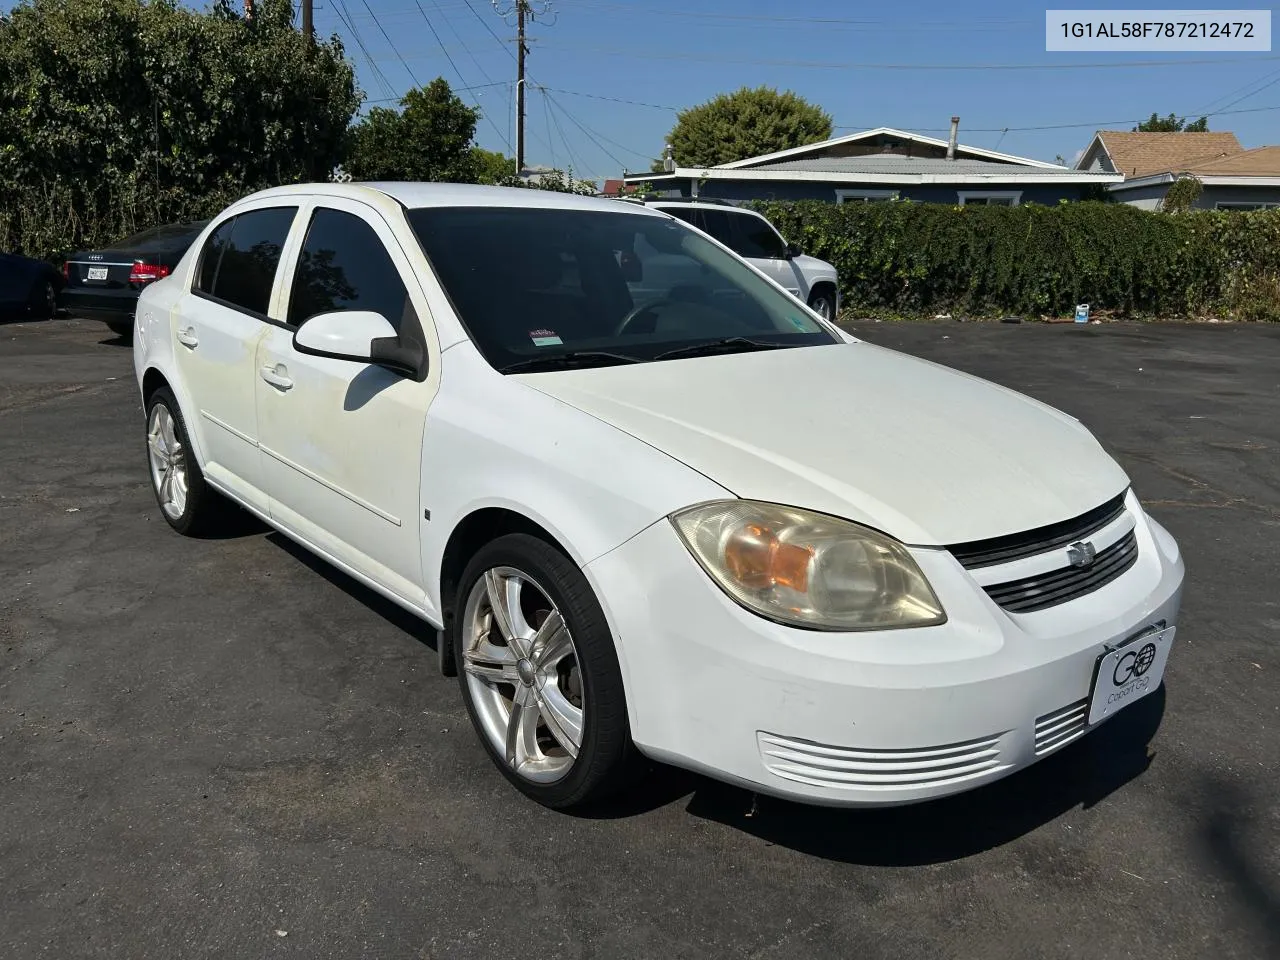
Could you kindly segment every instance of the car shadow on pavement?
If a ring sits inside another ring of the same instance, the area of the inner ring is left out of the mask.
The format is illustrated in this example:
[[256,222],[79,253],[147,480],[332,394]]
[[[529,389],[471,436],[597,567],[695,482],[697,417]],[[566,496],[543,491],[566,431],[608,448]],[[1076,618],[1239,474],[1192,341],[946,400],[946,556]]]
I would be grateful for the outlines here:
[[987,786],[949,798],[900,807],[859,810],[807,806],[718,785],[698,786],[687,807],[689,814],[729,825],[765,841],[829,860],[867,865],[902,866],[933,864],[965,858],[1013,841],[1077,806],[1089,808],[1146,771],[1155,756],[1148,746],[1162,720],[1166,694],[1163,686],[1097,730],[1029,768]]
[[[434,653],[437,634],[427,623],[409,611],[364,585],[278,531],[272,530],[266,536],[266,540],[281,549],[335,586],[363,604],[394,626],[420,642]],[[265,529],[266,525],[246,513],[248,517]]]

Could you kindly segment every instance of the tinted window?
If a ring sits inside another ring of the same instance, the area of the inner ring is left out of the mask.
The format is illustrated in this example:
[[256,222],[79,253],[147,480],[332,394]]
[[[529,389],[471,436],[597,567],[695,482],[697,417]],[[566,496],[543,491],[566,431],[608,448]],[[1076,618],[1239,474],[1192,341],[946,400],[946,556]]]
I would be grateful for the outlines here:
[[214,230],[206,240],[202,251],[198,277],[195,289],[212,295],[223,253],[228,245],[235,222],[235,218],[226,221]]
[[771,225],[761,218],[745,214],[728,214],[729,218],[733,221],[734,233],[731,248],[740,255],[747,258],[780,259],[785,258],[785,247],[781,239]]
[[736,252],[733,221],[735,215],[721,210],[697,210],[698,218],[695,225]]
[[189,243],[207,223],[206,221],[175,224],[170,224],[154,227],[138,233],[117,242],[113,246],[120,248],[126,248],[150,244],[155,245],[168,242],[178,242],[185,239]]
[[203,251],[198,289],[243,310],[265,316],[269,306],[271,294],[283,247],[297,208],[271,208],[247,212],[220,226],[209,238]]
[[680,222],[641,213],[555,209],[462,207],[409,210],[408,220],[475,345],[495,367],[576,351],[607,351],[649,361],[674,348],[740,336],[788,347],[835,343],[819,322],[739,260]]
[[303,246],[290,297],[288,322],[296,326],[318,313],[361,310],[380,313],[399,331],[406,313],[412,309],[405,286],[382,241],[370,225],[359,217],[344,212],[323,208],[316,211]]

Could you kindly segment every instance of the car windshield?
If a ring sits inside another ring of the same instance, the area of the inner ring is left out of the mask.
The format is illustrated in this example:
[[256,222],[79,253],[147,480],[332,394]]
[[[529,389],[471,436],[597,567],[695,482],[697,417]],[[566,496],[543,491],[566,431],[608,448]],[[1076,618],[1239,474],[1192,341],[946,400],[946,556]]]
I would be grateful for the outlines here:
[[764,349],[837,343],[836,338],[806,310],[737,258],[674,219],[646,213],[534,208],[442,207],[410,210],[407,217],[453,305],[479,350],[494,367],[509,373]]

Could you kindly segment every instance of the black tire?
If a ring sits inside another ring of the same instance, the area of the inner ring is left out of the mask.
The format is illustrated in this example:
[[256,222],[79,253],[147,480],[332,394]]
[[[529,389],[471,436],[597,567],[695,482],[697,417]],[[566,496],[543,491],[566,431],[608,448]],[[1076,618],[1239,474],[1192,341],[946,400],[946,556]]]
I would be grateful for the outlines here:
[[836,321],[836,314],[835,293],[828,287],[819,287],[812,292],[808,301],[810,308],[832,322]]
[[[209,533],[226,520],[233,505],[207,484],[193,450],[182,414],[175,397],[167,386],[161,386],[152,392],[146,400],[146,433],[148,474],[162,516],[173,529],[186,536],[199,536]],[[163,406],[172,418],[174,431],[183,451],[186,474],[186,496],[184,508],[178,516],[174,516],[167,510],[160,490],[156,483],[149,446],[153,410],[158,406]]]
[[[578,807],[603,800],[629,783],[636,768],[636,754],[631,741],[623,683],[612,636],[599,603],[585,576],[571,560],[547,542],[527,534],[511,534],[496,539],[479,550],[466,567],[460,581],[447,639],[452,646],[463,699],[477,735],[500,772],[520,791],[542,805],[555,809]],[[510,566],[532,578],[559,610],[572,639],[581,676],[584,732],[577,757],[564,777],[551,783],[535,783],[514,771],[492,745],[482,726],[463,664],[467,625],[463,612],[470,593],[488,570]]]
[[38,319],[50,319],[56,315],[57,307],[57,290],[52,280],[37,281],[32,291],[30,305],[30,312],[32,317]]

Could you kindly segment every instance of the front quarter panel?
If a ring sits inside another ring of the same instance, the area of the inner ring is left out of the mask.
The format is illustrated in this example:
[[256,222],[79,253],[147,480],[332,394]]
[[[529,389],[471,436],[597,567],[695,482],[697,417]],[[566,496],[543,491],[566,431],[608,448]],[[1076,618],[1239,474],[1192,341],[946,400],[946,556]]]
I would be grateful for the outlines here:
[[540,524],[582,567],[678,508],[702,501],[733,497],[728,491],[678,461],[606,423],[493,370],[467,341],[442,354],[440,391],[429,411],[424,434],[422,472],[422,502],[432,519],[423,519],[423,567],[429,604],[441,610],[440,575],[443,552],[453,530],[473,512],[487,508],[506,508]]

